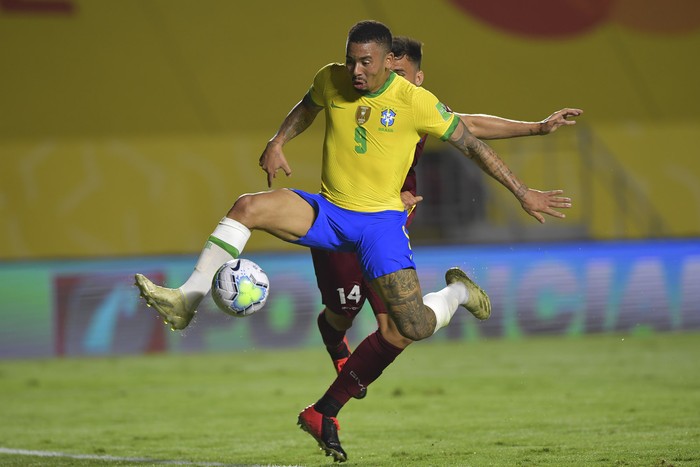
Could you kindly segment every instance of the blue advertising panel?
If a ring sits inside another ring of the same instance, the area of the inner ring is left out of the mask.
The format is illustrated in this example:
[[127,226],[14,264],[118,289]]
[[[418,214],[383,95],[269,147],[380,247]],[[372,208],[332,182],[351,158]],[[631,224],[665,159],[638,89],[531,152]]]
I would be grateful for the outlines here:
[[[140,298],[133,284],[133,274],[138,271],[167,286],[178,286],[188,277],[197,258],[192,256],[138,258],[114,260],[25,262],[0,263],[0,293],[3,321],[0,331],[0,358],[120,354],[159,352],[224,351],[308,346],[320,343],[315,319],[322,307],[309,254],[304,249],[297,253],[243,255],[262,266],[270,278],[270,297],[264,309],[246,318],[235,318],[218,311],[210,297],[205,298],[193,323],[183,332],[170,332]],[[469,340],[483,338],[511,338],[542,334],[578,334],[607,332],[636,333],[700,329],[700,240],[659,240],[655,241],[416,247],[414,254],[424,294],[444,287],[444,272],[451,266],[460,266],[489,293],[494,307],[491,319],[481,323],[465,312],[458,312],[449,326],[437,332],[433,339]],[[368,305],[362,310],[348,336],[354,345],[377,326]]]

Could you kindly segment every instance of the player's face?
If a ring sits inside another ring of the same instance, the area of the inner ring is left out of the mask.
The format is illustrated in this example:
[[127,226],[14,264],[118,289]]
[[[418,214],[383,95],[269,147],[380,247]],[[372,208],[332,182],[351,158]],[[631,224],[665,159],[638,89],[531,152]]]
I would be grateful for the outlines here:
[[379,90],[388,78],[394,56],[378,43],[374,42],[368,43],[348,43],[346,51],[346,66],[351,76],[353,86],[358,91],[362,93],[370,93]]
[[394,58],[392,64],[392,70],[400,76],[402,76],[410,82],[417,86],[421,86],[424,77],[422,72],[414,62],[408,60],[407,55],[405,55],[400,58]]

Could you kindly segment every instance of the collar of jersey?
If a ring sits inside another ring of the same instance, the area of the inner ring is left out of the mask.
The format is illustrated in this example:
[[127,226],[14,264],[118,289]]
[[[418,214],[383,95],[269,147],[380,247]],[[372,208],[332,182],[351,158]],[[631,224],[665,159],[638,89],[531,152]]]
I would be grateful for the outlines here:
[[389,86],[393,81],[394,80],[396,75],[395,72],[391,71],[389,76],[385,82],[380,89],[379,89],[375,92],[366,94],[364,97],[367,97],[372,98],[377,97],[383,93]]

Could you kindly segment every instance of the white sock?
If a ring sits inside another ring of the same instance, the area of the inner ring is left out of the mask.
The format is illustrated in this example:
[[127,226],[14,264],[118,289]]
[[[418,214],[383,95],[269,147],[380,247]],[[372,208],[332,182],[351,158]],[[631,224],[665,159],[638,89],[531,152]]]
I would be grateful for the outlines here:
[[427,294],[423,298],[424,304],[431,308],[436,317],[436,326],[434,333],[448,324],[461,303],[466,303],[469,294],[465,285],[460,282],[455,282],[436,292]]
[[190,309],[195,309],[210,290],[213,276],[222,264],[239,256],[251,235],[250,230],[238,221],[224,217],[219,223],[207,241],[199,257],[195,267],[190,277],[180,288]]

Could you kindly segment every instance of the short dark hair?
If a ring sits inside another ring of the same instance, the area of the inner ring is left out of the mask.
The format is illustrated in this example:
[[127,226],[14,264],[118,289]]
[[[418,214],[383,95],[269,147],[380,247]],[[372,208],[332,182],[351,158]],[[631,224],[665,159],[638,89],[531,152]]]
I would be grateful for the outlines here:
[[363,44],[371,42],[375,42],[384,47],[387,51],[387,52],[391,50],[392,42],[392,35],[390,30],[387,26],[380,22],[372,20],[365,20],[357,23],[349,30],[347,42]]
[[420,71],[422,58],[422,42],[406,36],[397,36],[393,38],[391,50],[395,57],[395,58],[400,59],[405,56],[409,61],[417,65],[417,67]]

